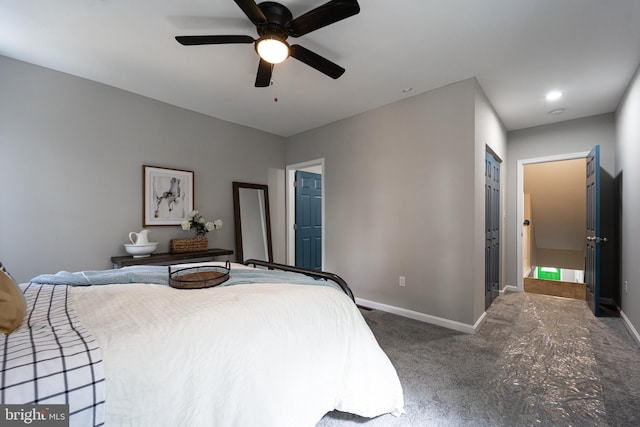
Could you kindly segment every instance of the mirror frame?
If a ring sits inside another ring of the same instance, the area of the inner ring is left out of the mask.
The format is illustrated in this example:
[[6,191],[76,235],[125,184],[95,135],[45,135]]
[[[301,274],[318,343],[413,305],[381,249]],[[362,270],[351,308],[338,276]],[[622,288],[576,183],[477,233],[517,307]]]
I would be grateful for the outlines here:
[[240,188],[249,189],[264,190],[264,198],[265,220],[268,256],[268,260],[260,260],[263,261],[273,262],[272,238],[271,234],[270,215],[268,191],[268,185],[239,182],[233,181],[233,194],[235,230],[236,248],[236,257],[238,262],[245,262],[244,257],[242,239],[241,208],[240,207]]

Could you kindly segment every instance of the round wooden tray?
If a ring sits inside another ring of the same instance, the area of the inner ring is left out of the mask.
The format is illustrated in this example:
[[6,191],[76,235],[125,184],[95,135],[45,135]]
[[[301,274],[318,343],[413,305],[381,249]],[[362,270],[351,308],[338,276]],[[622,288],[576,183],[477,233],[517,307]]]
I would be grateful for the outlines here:
[[169,285],[175,288],[182,289],[201,289],[216,286],[226,281],[229,277],[230,265],[228,261],[224,266],[204,266],[192,267],[171,271],[171,266],[169,266]]

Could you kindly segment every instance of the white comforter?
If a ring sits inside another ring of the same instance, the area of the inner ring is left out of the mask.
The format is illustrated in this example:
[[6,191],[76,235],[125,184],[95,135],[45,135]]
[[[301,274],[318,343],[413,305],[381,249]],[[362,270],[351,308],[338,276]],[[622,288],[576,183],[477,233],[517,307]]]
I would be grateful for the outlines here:
[[234,426],[256,426],[293,427],[314,426],[327,412],[335,409],[368,417],[389,413],[397,415],[403,412],[403,394],[395,369],[379,346],[354,303],[342,292],[328,287],[278,284],[251,284],[196,290],[178,290],[165,285],[128,284],[82,287],[73,287],[72,292],[73,305],[82,323],[99,343],[104,358],[106,383],[106,421],[108,426]]

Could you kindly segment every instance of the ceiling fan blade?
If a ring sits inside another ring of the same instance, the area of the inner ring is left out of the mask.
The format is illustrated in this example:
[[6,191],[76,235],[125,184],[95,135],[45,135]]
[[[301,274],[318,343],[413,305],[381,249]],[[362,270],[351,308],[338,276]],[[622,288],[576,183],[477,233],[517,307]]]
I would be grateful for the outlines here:
[[290,56],[304,63],[334,79],[339,78],[345,71],[345,69],[323,57],[299,45],[290,45]]
[[266,17],[260,8],[259,8],[254,0],[234,0],[235,2],[245,14],[251,21],[255,25],[262,24],[268,21]]
[[255,83],[255,87],[266,87],[270,86],[273,67],[274,65],[262,59],[260,59],[258,70],[256,77]]
[[220,44],[227,44],[246,43],[244,44],[254,43],[255,40],[250,36],[236,35],[205,35],[203,36],[176,36],[175,38],[181,45],[197,45]]
[[327,3],[300,16],[291,21],[288,26],[288,34],[293,37],[298,37],[318,29],[349,17],[359,13],[360,9],[357,0],[332,0]]

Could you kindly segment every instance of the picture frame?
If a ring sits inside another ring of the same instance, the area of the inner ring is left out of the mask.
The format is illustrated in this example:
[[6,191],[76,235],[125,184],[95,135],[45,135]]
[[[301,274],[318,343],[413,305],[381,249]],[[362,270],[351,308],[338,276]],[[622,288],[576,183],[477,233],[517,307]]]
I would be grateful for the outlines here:
[[147,165],[143,165],[143,226],[169,226],[180,225],[183,221],[188,220],[190,214],[194,208],[194,172],[192,171],[161,167]]

